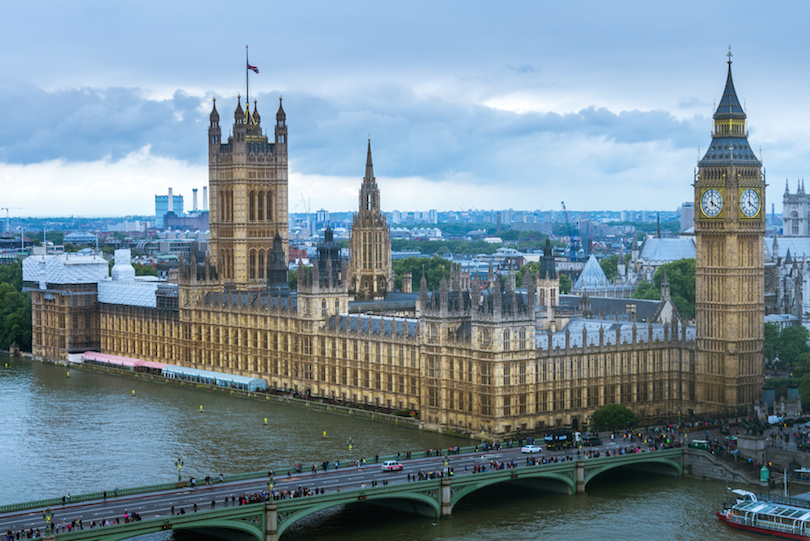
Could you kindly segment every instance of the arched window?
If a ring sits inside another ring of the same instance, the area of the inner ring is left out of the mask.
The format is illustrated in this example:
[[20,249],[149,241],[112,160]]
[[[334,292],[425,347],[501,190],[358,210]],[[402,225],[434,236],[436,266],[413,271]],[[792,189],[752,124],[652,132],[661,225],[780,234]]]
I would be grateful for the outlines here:
[[510,331],[508,330],[504,330],[503,335],[503,350],[505,351],[509,351],[510,349]]
[[259,250],[258,257],[258,279],[265,279],[265,250]]
[[793,236],[799,236],[799,226],[798,213],[794,210],[791,214],[791,232]]
[[251,249],[249,257],[249,279],[255,279],[256,275],[256,251]]
[[[255,192],[251,191],[249,195],[249,221],[254,221],[255,219]],[[260,202],[261,204],[261,199]]]
[[258,211],[257,220],[259,221],[263,221],[264,219],[264,192],[259,192],[258,197]]
[[272,192],[268,191],[267,194],[267,208],[266,217],[267,221],[272,221],[273,219],[273,196]]

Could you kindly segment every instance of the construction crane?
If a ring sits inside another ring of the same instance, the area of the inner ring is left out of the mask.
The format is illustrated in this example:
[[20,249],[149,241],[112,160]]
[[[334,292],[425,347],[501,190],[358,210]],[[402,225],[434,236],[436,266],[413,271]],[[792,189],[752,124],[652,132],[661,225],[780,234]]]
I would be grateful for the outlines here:
[[306,198],[302,192],[301,194],[301,199],[296,205],[293,210],[297,209],[300,204],[303,203],[306,214],[306,222],[307,226],[306,226],[308,234],[312,235],[312,230],[310,220],[310,200]]
[[17,210],[25,208],[23,207],[0,207],[0,210],[5,210],[6,212],[6,226],[5,231],[6,233],[10,232],[10,216],[9,211],[12,210]]
[[570,223],[569,214],[563,201],[561,203],[565,221],[566,225],[567,232],[569,236],[570,244],[569,251],[569,255],[570,261],[576,261],[577,245],[577,240],[575,236]]

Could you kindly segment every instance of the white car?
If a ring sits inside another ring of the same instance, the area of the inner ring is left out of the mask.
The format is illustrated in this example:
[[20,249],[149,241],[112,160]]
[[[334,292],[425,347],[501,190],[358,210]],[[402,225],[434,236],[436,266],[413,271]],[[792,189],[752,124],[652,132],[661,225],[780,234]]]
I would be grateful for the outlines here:
[[382,470],[387,472],[390,471],[400,471],[403,469],[403,465],[397,461],[390,460],[384,462],[382,466]]
[[525,446],[521,448],[521,452],[524,453],[537,453],[542,452],[542,448],[540,446],[531,444]]

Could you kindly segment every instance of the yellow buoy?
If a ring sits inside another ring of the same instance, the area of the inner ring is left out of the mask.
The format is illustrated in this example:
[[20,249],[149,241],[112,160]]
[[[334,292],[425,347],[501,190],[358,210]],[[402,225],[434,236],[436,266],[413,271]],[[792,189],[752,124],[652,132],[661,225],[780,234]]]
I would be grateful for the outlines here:
[[135,394],[135,390],[132,390],[132,396],[135,396],[136,392]]
[[68,371],[67,371],[66,375],[67,373],[67,378],[71,377],[70,376],[70,372]]
[[326,431],[323,431],[323,438],[326,438]]
[[203,413],[204,409],[203,411],[203,407],[204,406],[200,405],[200,409],[199,412],[202,413]]
[[264,425],[267,426],[267,417],[265,417],[264,420]]

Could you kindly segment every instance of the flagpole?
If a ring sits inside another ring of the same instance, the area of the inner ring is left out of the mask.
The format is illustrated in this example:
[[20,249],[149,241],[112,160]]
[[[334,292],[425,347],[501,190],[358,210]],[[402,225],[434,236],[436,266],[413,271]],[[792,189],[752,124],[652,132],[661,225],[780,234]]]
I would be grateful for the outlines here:
[[246,45],[246,63],[245,67],[246,71],[246,105],[249,104],[249,82],[248,67],[249,63],[248,56],[248,45]]

